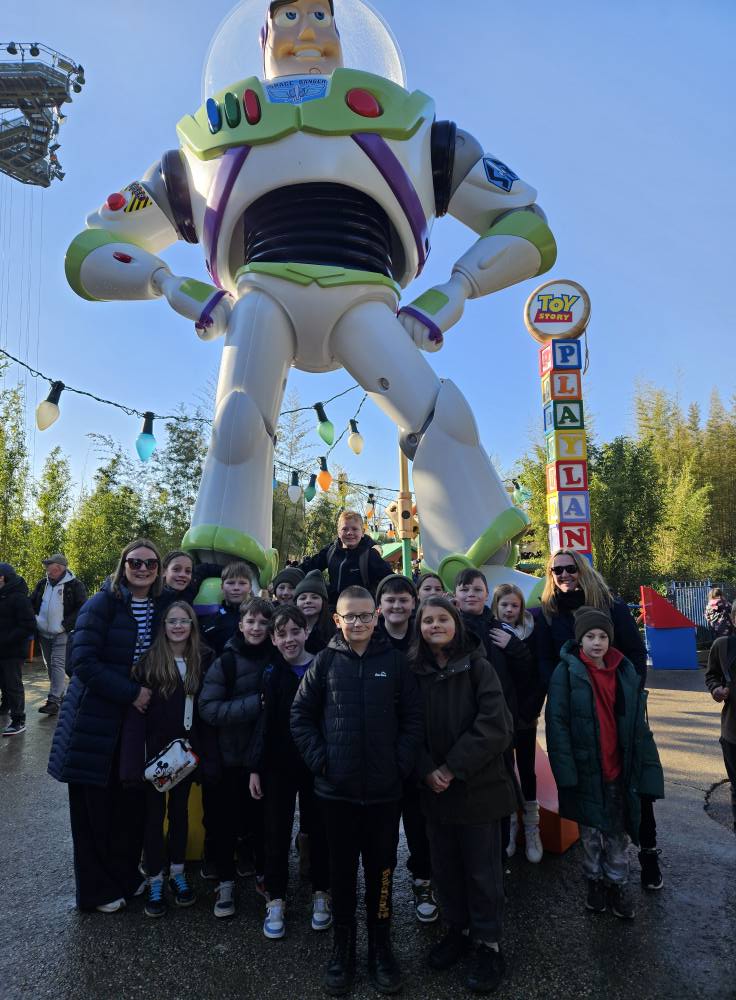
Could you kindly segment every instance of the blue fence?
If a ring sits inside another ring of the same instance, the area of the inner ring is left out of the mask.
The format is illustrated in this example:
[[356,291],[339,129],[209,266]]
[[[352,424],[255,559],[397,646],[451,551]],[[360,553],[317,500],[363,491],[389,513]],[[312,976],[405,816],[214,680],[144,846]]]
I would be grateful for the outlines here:
[[733,601],[736,593],[736,589],[732,584],[707,580],[695,582],[672,581],[667,590],[667,599],[683,614],[696,624],[698,641],[706,642],[713,640],[713,635],[705,620],[705,612],[708,600],[708,593],[712,587],[720,587],[729,601]]

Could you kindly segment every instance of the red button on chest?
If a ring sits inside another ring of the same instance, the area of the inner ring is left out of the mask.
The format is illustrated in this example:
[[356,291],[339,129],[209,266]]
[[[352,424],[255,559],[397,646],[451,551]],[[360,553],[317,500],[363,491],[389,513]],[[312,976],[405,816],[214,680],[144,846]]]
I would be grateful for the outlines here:
[[346,103],[350,110],[361,117],[372,118],[378,118],[383,114],[383,110],[379,102],[370,92],[360,89],[352,89],[346,95]]
[[262,115],[260,102],[257,94],[253,90],[249,89],[243,93],[243,103],[246,120],[250,125],[254,125],[260,122]]
[[120,193],[113,193],[108,198],[106,203],[109,210],[114,211],[118,211],[124,207],[127,203],[126,198]]

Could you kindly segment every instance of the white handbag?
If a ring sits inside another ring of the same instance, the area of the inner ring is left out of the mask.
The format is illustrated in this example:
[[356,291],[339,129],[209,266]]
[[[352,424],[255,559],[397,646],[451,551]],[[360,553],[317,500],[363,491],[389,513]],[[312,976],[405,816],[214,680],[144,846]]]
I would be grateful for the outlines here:
[[[191,774],[199,764],[199,757],[193,750],[187,738],[176,738],[145,764],[144,778],[152,784],[160,793],[169,791]],[[187,732],[191,729],[193,713],[193,696],[187,696],[185,702],[184,727]]]

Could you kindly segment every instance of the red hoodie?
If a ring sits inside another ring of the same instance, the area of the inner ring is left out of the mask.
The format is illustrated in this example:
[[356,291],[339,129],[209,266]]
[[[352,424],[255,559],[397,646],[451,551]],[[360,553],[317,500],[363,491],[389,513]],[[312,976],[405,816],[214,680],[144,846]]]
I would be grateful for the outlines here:
[[617,667],[623,659],[623,654],[611,646],[603,657],[605,668],[599,668],[580,650],[580,659],[586,667],[593,690],[595,706],[599,724],[602,770],[604,781],[610,783],[616,780],[621,774],[621,756],[619,750],[617,724],[615,715],[616,683]]

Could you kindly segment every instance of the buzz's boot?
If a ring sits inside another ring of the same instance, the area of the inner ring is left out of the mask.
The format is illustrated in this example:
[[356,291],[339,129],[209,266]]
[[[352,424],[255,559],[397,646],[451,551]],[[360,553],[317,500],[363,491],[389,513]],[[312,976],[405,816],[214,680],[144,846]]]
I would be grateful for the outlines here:
[[[223,565],[234,560],[244,561],[250,566],[261,587],[266,588],[278,570],[278,553],[276,549],[265,549],[254,539],[245,533],[215,525],[198,525],[190,528],[186,533],[182,542],[182,549],[190,553],[201,562],[215,563]],[[220,578],[212,577],[203,582],[194,603],[199,612],[218,607],[222,599]]]

